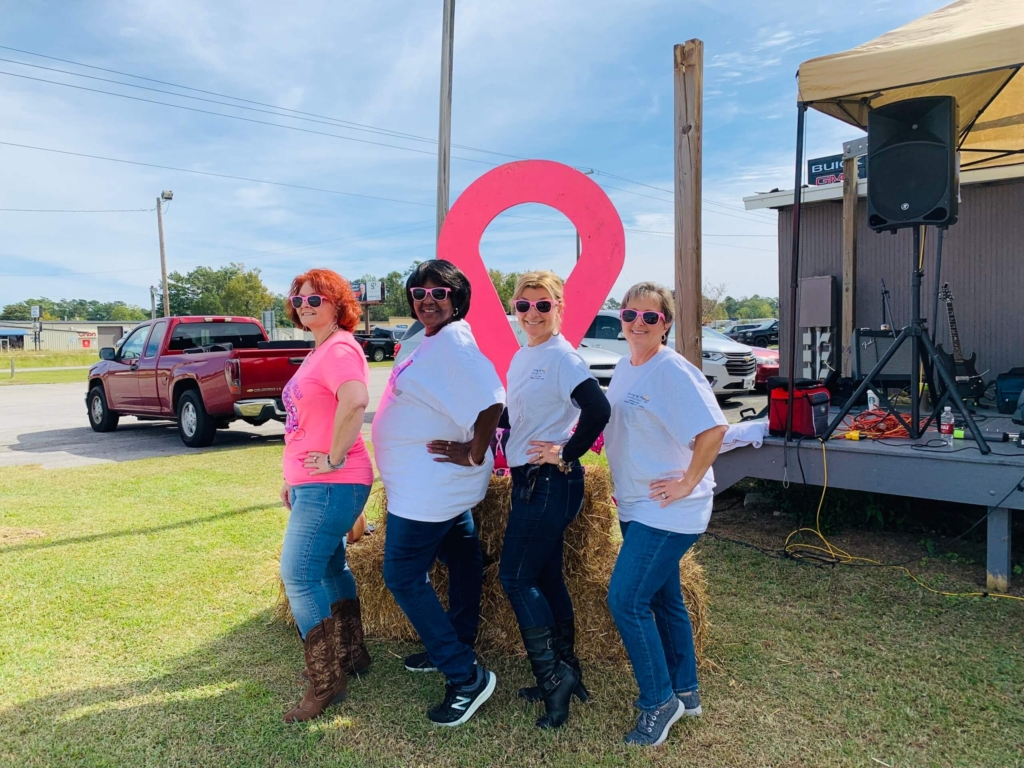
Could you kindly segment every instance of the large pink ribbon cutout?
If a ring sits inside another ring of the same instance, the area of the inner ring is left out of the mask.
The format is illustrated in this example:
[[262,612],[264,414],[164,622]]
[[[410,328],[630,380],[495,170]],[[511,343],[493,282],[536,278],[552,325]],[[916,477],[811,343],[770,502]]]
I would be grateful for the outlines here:
[[482,236],[488,225],[503,211],[524,203],[543,203],[563,213],[576,228],[581,240],[581,257],[565,283],[562,334],[574,347],[578,346],[621,272],[625,257],[625,238],[621,221],[612,203],[602,188],[586,175],[564,164],[543,160],[528,160],[505,164],[486,173],[475,181],[459,196],[446,217],[438,242],[437,258],[449,260],[465,273],[473,288],[471,308],[467,318],[480,349],[492,363],[504,384],[512,357],[521,348],[507,319],[508,307],[503,307],[483,262],[479,248]]

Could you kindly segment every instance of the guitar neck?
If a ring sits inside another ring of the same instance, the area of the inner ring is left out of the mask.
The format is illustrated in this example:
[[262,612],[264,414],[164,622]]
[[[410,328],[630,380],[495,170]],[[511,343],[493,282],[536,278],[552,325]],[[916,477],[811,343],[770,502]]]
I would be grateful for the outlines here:
[[962,363],[964,359],[963,355],[952,302],[952,299],[947,299],[946,304],[954,360],[957,363]]

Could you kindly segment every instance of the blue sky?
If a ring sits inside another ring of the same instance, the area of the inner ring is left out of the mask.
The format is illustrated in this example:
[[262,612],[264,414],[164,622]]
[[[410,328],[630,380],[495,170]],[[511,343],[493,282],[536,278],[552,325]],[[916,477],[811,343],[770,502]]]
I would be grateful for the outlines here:
[[[943,5],[925,0],[666,2],[658,0],[457,0],[452,143],[526,158],[546,158],[597,170],[628,231],[627,262],[612,295],[641,279],[672,282],[672,235],[673,221],[671,195],[672,183],[672,45],[696,37],[705,41],[704,277],[735,295],[778,295],[774,213],[742,211],[742,196],[791,185],[795,119],[795,71],[801,61],[854,46]],[[436,160],[431,142],[241,110],[25,66],[21,62],[224,101],[220,98],[0,49],[1,141],[389,199],[379,200],[179,172],[0,145],[0,209],[151,209],[161,189],[175,191],[164,225],[170,270],[238,261],[261,269],[270,288],[283,293],[294,274],[314,266],[331,267],[348,276],[384,273],[433,256]],[[45,4],[6,2],[0,45],[428,139],[437,135],[441,0],[317,2],[138,1]],[[0,213],[0,305],[28,297],[118,299],[145,306],[160,274],[155,212],[116,213]],[[538,206],[522,206],[497,217],[480,247],[487,265],[504,270],[549,267],[566,276],[574,264],[575,232],[560,213]],[[508,157],[453,147],[452,176],[452,199],[475,178]],[[857,132],[833,120],[811,116],[807,150],[811,156],[835,153]],[[20,78],[12,73],[334,134],[325,136],[193,112]]]

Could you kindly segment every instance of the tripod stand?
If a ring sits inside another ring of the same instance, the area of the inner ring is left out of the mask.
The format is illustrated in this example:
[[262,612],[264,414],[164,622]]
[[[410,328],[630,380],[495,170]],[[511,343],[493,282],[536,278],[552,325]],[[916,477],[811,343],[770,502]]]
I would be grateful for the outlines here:
[[[925,321],[921,314],[921,289],[923,272],[921,254],[921,226],[913,226],[913,260],[911,286],[911,324],[903,328],[893,343],[843,406],[836,418],[830,423],[822,439],[827,440],[844,420],[856,401],[870,389],[879,396],[879,400],[888,413],[892,414],[907,431],[911,439],[917,439],[937,417],[948,400],[964,420],[982,454],[989,454],[991,450],[974,420],[969,413],[958,392],[955,380],[941,363],[937,351],[925,329]],[[911,420],[908,424],[887,397],[875,387],[873,380],[880,374],[902,344],[909,339],[911,344]],[[946,391],[922,427],[920,423],[921,398],[920,385],[922,347],[932,362],[932,369],[937,372],[945,385]]]

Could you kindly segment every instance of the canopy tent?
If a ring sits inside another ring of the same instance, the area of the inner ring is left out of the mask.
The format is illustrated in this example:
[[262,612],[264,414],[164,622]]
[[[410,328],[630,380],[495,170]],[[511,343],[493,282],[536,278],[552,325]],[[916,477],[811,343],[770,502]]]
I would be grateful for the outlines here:
[[798,74],[798,102],[866,130],[868,110],[895,101],[926,96],[954,96],[959,106],[961,169],[1024,164],[1024,0],[960,0],[848,51],[810,60],[801,64]]

